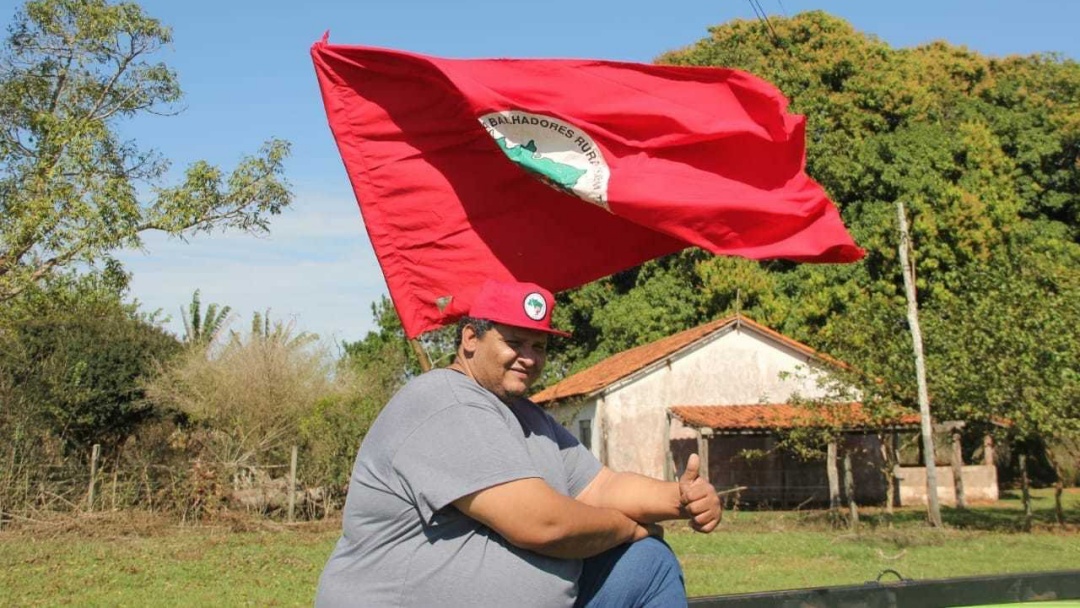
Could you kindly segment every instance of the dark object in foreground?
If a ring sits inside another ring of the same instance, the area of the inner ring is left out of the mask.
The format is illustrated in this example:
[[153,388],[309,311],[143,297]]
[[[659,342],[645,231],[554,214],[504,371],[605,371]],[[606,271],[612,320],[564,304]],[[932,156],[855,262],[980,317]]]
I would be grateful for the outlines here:
[[1031,602],[1046,600],[1080,599],[1080,570],[1046,572],[1023,573],[927,580],[902,579],[894,582],[878,580],[859,585],[826,587],[692,598],[688,605],[697,608],[835,608],[939,608]]

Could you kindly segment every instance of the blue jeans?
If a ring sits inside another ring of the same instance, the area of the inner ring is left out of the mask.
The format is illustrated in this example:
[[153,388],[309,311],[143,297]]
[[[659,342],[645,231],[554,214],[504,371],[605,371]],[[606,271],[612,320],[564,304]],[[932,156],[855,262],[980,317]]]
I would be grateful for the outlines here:
[[650,537],[634,543],[621,545],[599,555],[585,560],[579,583],[579,595],[574,607],[602,608],[606,607],[629,608],[663,608],[688,605],[681,567],[671,549],[661,540]]

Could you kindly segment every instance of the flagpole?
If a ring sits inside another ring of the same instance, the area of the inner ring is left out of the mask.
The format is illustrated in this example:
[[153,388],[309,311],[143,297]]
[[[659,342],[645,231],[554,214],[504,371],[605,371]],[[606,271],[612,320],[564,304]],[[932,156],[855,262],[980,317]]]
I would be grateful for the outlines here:
[[432,369],[432,365],[430,359],[420,343],[418,339],[412,338],[409,342],[419,361],[420,367],[422,372],[427,372]]

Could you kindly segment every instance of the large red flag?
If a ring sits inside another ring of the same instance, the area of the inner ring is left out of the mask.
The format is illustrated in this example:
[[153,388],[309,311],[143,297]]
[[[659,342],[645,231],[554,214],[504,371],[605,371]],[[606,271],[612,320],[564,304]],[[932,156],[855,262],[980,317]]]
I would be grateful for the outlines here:
[[463,315],[484,279],[531,281],[559,292],[692,245],[720,254],[819,262],[850,262],[862,256],[822,188],[805,174],[804,118],[787,113],[787,100],[769,83],[741,71],[580,60],[454,60],[373,48],[327,44],[325,38],[311,49],[329,121],[354,189],[371,241],[407,335],[413,337]]

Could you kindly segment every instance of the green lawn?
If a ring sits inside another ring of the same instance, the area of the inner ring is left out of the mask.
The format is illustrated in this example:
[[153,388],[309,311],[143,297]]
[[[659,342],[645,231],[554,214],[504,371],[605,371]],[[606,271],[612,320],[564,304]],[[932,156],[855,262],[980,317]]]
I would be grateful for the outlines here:
[[[0,532],[0,605],[155,606],[310,606],[319,572],[338,535],[333,523],[286,526],[239,521],[230,526],[179,526],[134,513],[30,525]],[[921,510],[903,510],[888,524],[881,514],[867,513],[859,531],[833,530],[819,512],[729,512],[721,529],[712,535],[697,535],[674,526],[666,536],[683,563],[691,596],[867,582],[888,567],[909,578],[941,578],[979,574],[1080,568],[1080,491],[1067,493],[1067,529],[1051,527],[1052,500],[1046,492],[1037,494],[1037,531],[1028,533],[1014,531],[1020,508],[1015,499],[961,513],[946,509],[947,531],[933,531],[921,525]]]

